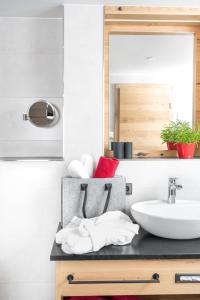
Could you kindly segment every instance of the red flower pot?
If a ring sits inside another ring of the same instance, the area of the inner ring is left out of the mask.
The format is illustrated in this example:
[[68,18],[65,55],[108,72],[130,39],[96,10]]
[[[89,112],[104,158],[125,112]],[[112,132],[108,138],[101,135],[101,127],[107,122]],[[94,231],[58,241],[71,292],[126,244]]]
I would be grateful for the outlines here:
[[178,157],[181,158],[186,159],[190,159],[194,157],[195,150],[196,146],[196,144],[192,143],[177,143],[176,146],[178,153]]
[[168,150],[176,150],[177,148],[176,147],[176,143],[172,142],[167,142],[167,146]]

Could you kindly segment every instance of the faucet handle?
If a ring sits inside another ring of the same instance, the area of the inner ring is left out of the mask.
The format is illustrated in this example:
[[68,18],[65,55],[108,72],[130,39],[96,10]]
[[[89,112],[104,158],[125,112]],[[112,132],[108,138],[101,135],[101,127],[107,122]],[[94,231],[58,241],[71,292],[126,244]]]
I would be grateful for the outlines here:
[[183,188],[183,186],[181,185],[176,185],[176,188],[179,190]]

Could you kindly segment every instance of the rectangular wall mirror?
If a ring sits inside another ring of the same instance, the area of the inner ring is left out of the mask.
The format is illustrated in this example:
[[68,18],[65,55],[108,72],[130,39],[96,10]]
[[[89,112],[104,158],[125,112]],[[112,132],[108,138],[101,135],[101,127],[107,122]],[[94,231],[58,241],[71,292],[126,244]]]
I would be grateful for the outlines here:
[[[105,93],[104,128],[104,143],[105,155],[110,155],[112,142],[132,142],[133,148],[132,158],[177,158],[177,151],[167,149],[167,145],[161,140],[161,129],[172,121],[187,121],[194,129],[200,122],[200,63],[200,39],[199,12],[189,11],[187,9],[165,8],[126,7],[108,6],[105,9],[104,44],[104,89]],[[200,152],[198,147],[194,155],[198,158]]]
[[110,141],[128,141],[133,143],[134,153],[149,153],[160,150],[167,150],[166,144],[163,144],[160,135],[163,126],[171,121],[182,120],[193,124],[193,111],[194,107],[193,96],[194,74],[194,39],[193,34],[123,34],[110,35],[109,44],[109,92],[110,96],[109,101],[109,135]]

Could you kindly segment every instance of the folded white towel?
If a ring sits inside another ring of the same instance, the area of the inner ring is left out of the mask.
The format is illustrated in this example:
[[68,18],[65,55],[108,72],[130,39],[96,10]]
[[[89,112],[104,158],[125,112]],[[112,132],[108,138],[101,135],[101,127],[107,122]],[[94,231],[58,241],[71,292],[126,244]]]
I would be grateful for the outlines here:
[[85,219],[79,218],[75,216],[67,226],[56,234],[56,243],[61,244],[62,249],[65,253],[74,254],[81,254],[99,250],[100,249],[105,246],[113,244],[114,245],[122,245],[129,244],[132,240],[136,233],[137,235],[140,227],[136,224],[133,224],[130,218],[125,214],[119,211],[111,211],[105,213],[101,216],[89,219]]

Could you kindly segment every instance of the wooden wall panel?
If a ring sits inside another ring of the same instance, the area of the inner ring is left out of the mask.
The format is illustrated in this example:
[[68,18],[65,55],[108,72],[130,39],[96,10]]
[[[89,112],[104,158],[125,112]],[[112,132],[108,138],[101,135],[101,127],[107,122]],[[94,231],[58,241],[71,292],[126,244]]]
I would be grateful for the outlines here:
[[196,45],[196,83],[199,84],[200,84],[200,70],[199,72],[200,68],[200,36],[197,36]]
[[143,6],[105,6],[105,14],[106,20],[135,20],[146,21],[144,20],[153,21],[168,22],[184,23],[192,22],[197,24],[200,20],[200,8],[178,7],[161,7],[151,6],[147,7]]
[[160,136],[160,132],[164,124],[167,124],[170,120],[170,110],[169,106],[170,100],[170,88],[168,85],[160,84],[145,84],[125,84],[117,85],[117,87],[120,91],[119,102],[120,109],[119,124],[119,131],[118,135],[119,141],[129,141],[133,143],[135,153],[140,152],[160,150],[166,149],[166,145],[162,144]]
[[196,125],[200,125],[200,35],[196,35],[196,56],[196,82],[195,99],[196,99],[195,104],[194,114],[195,120]]
[[108,150],[109,148],[109,31],[105,29],[104,32],[104,150],[105,154]]

